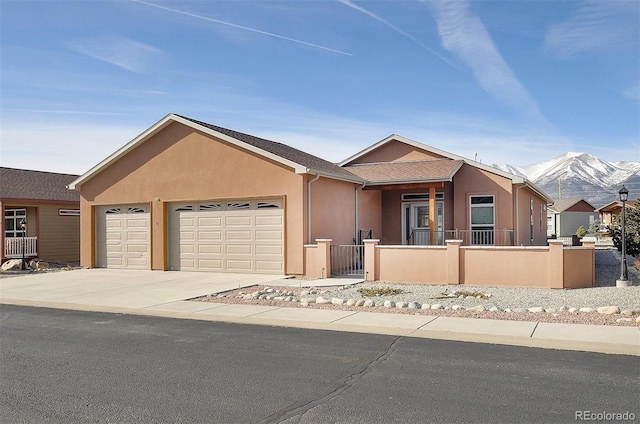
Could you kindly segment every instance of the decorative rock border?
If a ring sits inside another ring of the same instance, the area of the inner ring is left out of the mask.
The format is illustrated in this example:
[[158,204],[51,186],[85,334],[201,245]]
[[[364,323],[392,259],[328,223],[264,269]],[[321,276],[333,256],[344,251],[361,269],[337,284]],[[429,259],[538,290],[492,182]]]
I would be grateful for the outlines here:
[[[407,302],[401,301],[396,302],[392,300],[355,299],[351,298],[347,299],[336,297],[328,299],[323,296],[321,291],[314,287],[299,293],[293,291],[276,289],[269,287],[250,293],[239,292],[233,295],[234,299],[251,300],[268,300],[298,303],[304,308],[311,304],[344,306],[368,308],[377,307],[405,309],[440,310],[459,310],[478,313],[485,312],[524,313],[538,314],[543,313],[554,314],[560,312],[567,312],[573,314],[583,314],[624,315],[615,322],[633,322],[640,323],[640,309],[626,309],[622,310],[617,306],[608,305],[595,308],[589,307],[576,308],[563,306],[557,309],[538,306],[526,308],[501,309],[494,306],[488,309],[483,305],[478,305],[467,307],[456,304],[449,306],[445,306],[440,303],[429,304],[416,301]],[[439,298],[445,299],[464,298],[474,297],[480,299],[490,299],[492,294],[480,293],[474,293],[473,296],[463,295],[457,291],[449,293],[444,293]],[[206,297],[226,298],[230,296],[224,293],[218,293]]]

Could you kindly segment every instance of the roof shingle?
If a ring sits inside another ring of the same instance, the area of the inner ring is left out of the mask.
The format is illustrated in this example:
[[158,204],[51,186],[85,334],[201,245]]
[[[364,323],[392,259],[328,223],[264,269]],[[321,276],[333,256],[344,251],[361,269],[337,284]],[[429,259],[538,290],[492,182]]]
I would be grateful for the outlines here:
[[50,172],[18,169],[12,168],[0,167],[0,199],[48,200],[52,201],[79,202],[79,192],[74,190],[67,189],[66,186],[76,179],[78,175],[54,173]]
[[210,124],[180,115],[175,115],[182,118],[245,143],[308,168],[312,171],[317,171],[334,177],[345,178],[349,180],[359,180],[359,177],[345,169],[334,163],[278,142],[268,140],[251,135]]
[[462,165],[465,162],[461,160],[441,159],[432,159],[428,160],[423,160],[400,162],[380,163],[351,165],[344,168],[372,184],[379,184],[399,182],[420,182],[443,181],[449,181]]

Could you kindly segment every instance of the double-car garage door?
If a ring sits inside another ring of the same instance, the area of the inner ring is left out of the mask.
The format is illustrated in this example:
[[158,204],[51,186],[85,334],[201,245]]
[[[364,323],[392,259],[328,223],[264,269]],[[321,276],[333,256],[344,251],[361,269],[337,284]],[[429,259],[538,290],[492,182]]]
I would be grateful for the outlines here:
[[[168,228],[167,241],[168,269],[173,270],[261,273],[284,273],[284,226],[283,207],[281,199],[270,199],[173,203],[168,205]],[[97,212],[96,238],[97,267],[150,269],[150,218],[147,205],[122,205],[99,208]]]

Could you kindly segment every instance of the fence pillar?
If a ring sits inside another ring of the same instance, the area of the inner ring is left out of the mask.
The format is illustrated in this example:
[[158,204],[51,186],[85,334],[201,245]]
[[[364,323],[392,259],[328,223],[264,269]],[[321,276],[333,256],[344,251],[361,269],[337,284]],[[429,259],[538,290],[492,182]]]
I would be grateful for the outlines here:
[[460,240],[446,240],[447,251],[446,262],[447,271],[446,284],[460,284],[460,247],[464,241]]
[[581,239],[582,246],[588,249],[591,249],[591,259],[590,263],[592,267],[592,282],[591,287],[595,287],[595,281],[596,277],[595,272],[595,246],[597,241],[596,237],[585,237]]
[[375,247],[379,244],[380,240],[378,239],[365,239],[364,242],[364,267],[365,279],[368,281],[376,281],[378,278],[376,271],[377,266],[376,261]]
[[564,248],[562,240],[549,240],[549,288],[564,288]]
[[317,265],[321,268],[320,272],[322,277],[327,278],[331,278],[331,261],[330,248],[332,239],[315,239],[318,246],[318,261]]

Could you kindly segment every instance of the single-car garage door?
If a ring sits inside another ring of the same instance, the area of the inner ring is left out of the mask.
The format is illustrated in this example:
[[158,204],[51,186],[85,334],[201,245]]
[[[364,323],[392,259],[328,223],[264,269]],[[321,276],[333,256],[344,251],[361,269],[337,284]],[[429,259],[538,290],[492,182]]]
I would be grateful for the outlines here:
[[150,221],[148,207],[147,205],[119,205],[117,206],[105,206],[96,208],[96,267],[108,268],[150,269],[150,230],[149,225]]
[[284,273],[284,233],[282,200],[260,200],[241,200],[181,203],[171,204],[169,211],[169,269],[176,270],[259,273]]

